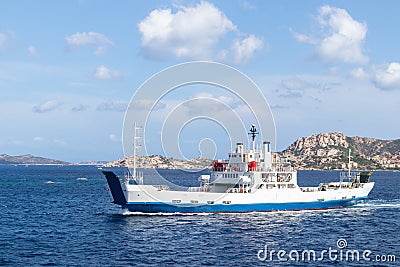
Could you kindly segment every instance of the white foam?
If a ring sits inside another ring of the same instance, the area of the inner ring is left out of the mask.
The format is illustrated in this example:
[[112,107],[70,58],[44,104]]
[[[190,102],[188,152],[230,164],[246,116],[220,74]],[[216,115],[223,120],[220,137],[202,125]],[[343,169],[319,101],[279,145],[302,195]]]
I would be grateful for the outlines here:
[[152,213],[138,212],[134,212],[127,210],[123,210],[121,214],[125,216],[192,216],[197,215],[195,216],[202,215],[209,215],[214,213],[208,213],[204,212],[198,213],[193,213],[175,212],[162,212]]
[[398,200],[390,200],[392,201],[386,200],[373,200],[365,202],[356,204],[354,207],[367,208],[400,208],[400,201]]

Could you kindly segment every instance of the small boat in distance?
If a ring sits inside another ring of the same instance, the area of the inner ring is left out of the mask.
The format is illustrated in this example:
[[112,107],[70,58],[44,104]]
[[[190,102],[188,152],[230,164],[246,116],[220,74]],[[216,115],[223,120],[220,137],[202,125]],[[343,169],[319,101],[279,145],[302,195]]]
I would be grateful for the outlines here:
[[[190,187],[185,190],[171,190],[165,185],[155,185],[143,184],[143,175],[136,172],[136,164],[131,177],[119,178],[114,172],[102,169],[107,181],[108,189],[111,194],[114,203],[132,212],[155,213],[193,213],[254,212],[338,208],[353,205],[359,201],[367,198],[375,183],[370,181],[371,172],[347,172],[341,173],[339,182],[322,183],[314,187],[299,187],[297,181],[297,173],[287,160],[272,152],[270,142],[264,141],[261,149],[256,149],[255,139],[258,132],[253,124],[250,130],[252,145],[251,150],[245,150],[242,142],[237,144],[236,149],[228,154],[228,159],[214,161],[210,175],[201,175],[199,179],[200,185],[196,187]],[[135,141],[136,137],[136,125],[135,127]],[[134,151],[136,150],[134,141]]]

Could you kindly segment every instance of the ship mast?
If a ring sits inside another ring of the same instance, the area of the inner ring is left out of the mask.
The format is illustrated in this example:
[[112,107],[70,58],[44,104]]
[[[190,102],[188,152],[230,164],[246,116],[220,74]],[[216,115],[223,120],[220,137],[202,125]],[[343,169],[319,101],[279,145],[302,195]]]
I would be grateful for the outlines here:
[[251,135],[252,139],[252,150],[255,151],[255,138],[257,134],[259,134],[256,129],[255,124],[252,124],[252,126],[249,133],[247,134]]
[[136,157],[137,153],[136,153],[140,146],[139,144],[138,146],[138,140],[141,138],[138,135],[138,131],[142,128],[136,125],[138,124],[134,123],[134,128],[133,145],[133,175],[132,173],[133,178],[135,178],[137,177],[136,168]]
[[351,150],[349,147],[348,162],[348,177],[350,180],[351,165]]

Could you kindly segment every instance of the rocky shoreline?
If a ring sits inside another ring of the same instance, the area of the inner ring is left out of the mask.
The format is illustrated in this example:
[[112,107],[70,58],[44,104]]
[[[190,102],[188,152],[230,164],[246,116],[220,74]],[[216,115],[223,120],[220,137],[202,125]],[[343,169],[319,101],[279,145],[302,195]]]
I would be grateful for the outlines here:
[[[206,159],[198,158],[186,160],[182,160],[164,157],[160,155],[152,155],[150,156],[137,156],[136,165],[137,163],[137,168],[151,168],[174,169],[204,169],[211,168],[212,160],[210,159]],[[105,164],[105,167],[133,167],[134,156],[131,156],[126,158],[117,160],[109,163]]]
[[[400,139],[390,140],[382,140],[373,138],[357,137],[347,137],[341,132],[334,132],[330,133],[315,134],[305,137],[300,137],[287,148],[280,152],[276,152],[281,156],[286,157],[296,169],[303,170],[339,170],[348,169],[348,151],[351,149],[352,160],[351,169],[367,170],[400,170]],[[34,156],[29,154],[18,156],[10,156],[6,154],[0,154],[0,165],[91,165],[111,167],[133,167],[133,156],[109,162],[102,162],[98,161],[77,163],[73,164],[63,161]],[[210,169],[212,166],[212,160],[199,158],[184,160],[168,158],[158,155],[153,155],[149,156],[137,156],[137,168],[144,168],[183,169]]]

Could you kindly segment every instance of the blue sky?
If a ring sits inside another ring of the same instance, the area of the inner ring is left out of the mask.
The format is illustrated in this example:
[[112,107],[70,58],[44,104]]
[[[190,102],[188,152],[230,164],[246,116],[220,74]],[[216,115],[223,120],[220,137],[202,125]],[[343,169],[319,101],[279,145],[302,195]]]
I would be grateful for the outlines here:
[[[389,139],[400,139],[400,39],[398,34],[400,2],[395,1],[275,1],[22,1],[3,1],[0,11],[0,126],[0,152],[13,155],[29,153],[74,162],[90,160],[112,160],[123,157],[121,138],[125,109],[137,89],[150,76],[172,65],[193,60],[210,60],[230,65],[249,76],[259,87],[270,104],[275,119],[277,135],[276,145],[278,150],[284,149],[298,137],[323,132],[341,131],[350,136],[361,136]],[[220,128],[205,121],[184,129],[181,142],[185,156],[189,158],[199,156],[197,141],[210,135],[214,142],[223,144],[218,150],[217,156],[223,156],[229,147]],[[167,108],[193,96],[205,95],[236,104],[234,97],[222,91],[194,86],[191,90],[166,96],[163,103]],[[156,130],[145,137],[151,153],[162,153],[154,140],[160,137],[160,133]]]

